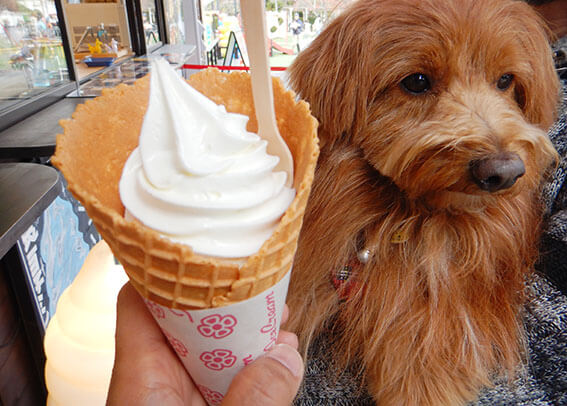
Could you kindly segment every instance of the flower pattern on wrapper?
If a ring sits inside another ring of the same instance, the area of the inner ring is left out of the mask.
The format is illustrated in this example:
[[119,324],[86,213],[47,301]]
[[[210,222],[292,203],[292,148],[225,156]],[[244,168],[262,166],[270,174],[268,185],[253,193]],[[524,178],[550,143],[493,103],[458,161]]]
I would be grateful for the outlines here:
[[210,352],[206,351],[201,354],[200,360],[204,362],[205,367],[217,371],[230,367],[234,365],[237,359],[230,350],[222,349],[217,349]]
[[187,316],[188,320],[192,323],[194,322],[192,317],[190,313],[186,310],[169,309],[172,314],[179,317]]
[[201,324],[197,328],[200,334],[204,336],[216,339],[220,339],[226,337],[234,332],[234,328],[237,324],[237,320],[234,316],[230,315],[223,316],[219,314],[214,314],[208,316],[201,319]]
[[198,385],[198,388],[205,399],[209,405],[215,406],[219,406],[221,403],[223,399],[223,395],[220,393],[216,391],[210,389],[203,385]]
[[178,355],[180,357],[185,357],[188,355],[188,351],[184,344],[179,340],[171,335],[167,331],[163,330],[163,332],[172,347]]
[[253,356],[250,353],[249,355],[243,358],[242,360],[245,366],[253,362],[254,360]]
[[159,305],[149,300],[145,299],[144,300],[144,301],[149,311],[151,312],[155,319],[161,319],[165,318],[165,312],[163,308]]

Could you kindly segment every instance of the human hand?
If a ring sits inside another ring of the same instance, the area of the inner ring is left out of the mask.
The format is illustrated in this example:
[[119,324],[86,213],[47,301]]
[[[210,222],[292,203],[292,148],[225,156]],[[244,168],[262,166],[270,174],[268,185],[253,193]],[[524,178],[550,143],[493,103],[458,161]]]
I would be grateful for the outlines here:
[[[106,406],[121,405],[194,405],[205,406],[206,403],[144,304],[143,300],[128,282],[121,290],[118,297],[117,311],[116,350],[115,362]],[[242,369],[233,380],[223,401],[222,406],[243,405],[255,405],[278,406],[288,405],[293,401],[303,377],[303,362],[297,350],[298,342],[295,334],[281,330],[277,342],[273,349]],[[283,320],[287,318],[288,310],[285,306]]]

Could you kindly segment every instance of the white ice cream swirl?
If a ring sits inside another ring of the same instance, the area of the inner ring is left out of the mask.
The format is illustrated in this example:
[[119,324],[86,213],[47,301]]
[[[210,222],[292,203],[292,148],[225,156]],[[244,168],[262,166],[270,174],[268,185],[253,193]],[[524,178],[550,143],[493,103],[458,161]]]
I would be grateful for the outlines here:
[[191,87],[163,59],[152,63],[149,105],[144,119],[138,148],[134,150],[126,162],[120,182],[120,195],[128,215],[171,239],[191,246],[195,252],[218,257],[238,258],[254,254],[273,232],[280,218],[295,196],[295,190],[284,186],[286,178],[285,172],[272,172],[279,158],[266,154],[267,143],[256,134],[246,131],[247,116],[227,112],[224,106],[218,105]]

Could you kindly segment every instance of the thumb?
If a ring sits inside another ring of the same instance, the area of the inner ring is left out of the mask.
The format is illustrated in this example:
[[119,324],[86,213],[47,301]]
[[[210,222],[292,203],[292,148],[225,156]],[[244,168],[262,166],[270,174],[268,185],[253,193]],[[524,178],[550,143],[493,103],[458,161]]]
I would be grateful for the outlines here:
[[287,406],[291,404],[297,393],[304,373],[303,361],[299,353],[292,346],[285,344],[277,344],[266,354],[244,368],[235,376],[223,401],[222,406],[243,405]]

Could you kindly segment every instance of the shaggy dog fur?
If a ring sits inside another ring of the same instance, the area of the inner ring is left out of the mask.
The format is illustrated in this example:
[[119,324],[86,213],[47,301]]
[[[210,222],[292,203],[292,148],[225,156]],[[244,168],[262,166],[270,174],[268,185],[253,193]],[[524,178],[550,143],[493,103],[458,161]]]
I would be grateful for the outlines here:
[[[380,405],[458,405],[475,398],[480,388],[499,374],[512,378],[519,370],[524,352],[521,308],[525,300],[524,287],[536,259],[542,206],[539,197],[542,182],[557,156],[545,133],[553,121],[558,94],[558,84],[543,23],[527,4],[510,0],[360,0],[340,16],[296,59],[289,72],[292,86],[310,105],[320,124],[321,154],[301,236],[288,298],[292,317],[286,327],[298,333],[304,350],[320,333],[332,330],[334,356],[340,368],[359,361],[368,390]],[[481,171],[490,184],[493,169],[503,167],[511,156],[522,159],[526,172],[512,185],[479,187],[477,163],[497,160]],[[369,262],[357,264],[356,283],[345,301],[331,282],[334,273],[353,260],[362,248],[371,251]]]

